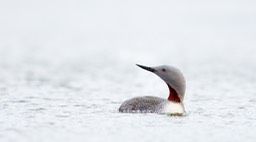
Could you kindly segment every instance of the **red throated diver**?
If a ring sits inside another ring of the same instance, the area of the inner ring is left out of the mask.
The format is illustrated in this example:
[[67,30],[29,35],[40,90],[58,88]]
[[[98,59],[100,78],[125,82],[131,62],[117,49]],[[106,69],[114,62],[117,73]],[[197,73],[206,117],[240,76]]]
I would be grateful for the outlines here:
[[183,104],[183,100],[185,93],[186,86],[184,77],[180,70],[172,66],[163,65],[161,66],[153,67],[149,67],[137,64],[137,66],[141,67],[141,68],[154,73],[160,77],[161,79],[165,81],[169,89],[169,95],[168,99],[158,98],[160,97],[148,96],[144,96],[132,98],[127,100],[120,106],[119,111],[119,112],[130,113],[140,112],[145,113],[160,113],[174,115],[181,115],[185,113],[184,105]]

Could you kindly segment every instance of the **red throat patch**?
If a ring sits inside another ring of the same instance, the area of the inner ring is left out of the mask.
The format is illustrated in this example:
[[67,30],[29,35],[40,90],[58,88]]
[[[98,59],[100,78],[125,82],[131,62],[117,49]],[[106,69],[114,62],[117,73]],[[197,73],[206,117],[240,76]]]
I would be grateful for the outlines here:
[[169,90],[169,95],[168,100],[173,102],[180,103],[181,101],[176,91],[168,84],[167,83]]

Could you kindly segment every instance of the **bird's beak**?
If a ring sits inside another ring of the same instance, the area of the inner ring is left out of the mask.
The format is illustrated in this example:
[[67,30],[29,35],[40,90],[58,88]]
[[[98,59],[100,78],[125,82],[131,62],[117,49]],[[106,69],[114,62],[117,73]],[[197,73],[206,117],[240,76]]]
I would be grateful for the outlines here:
[[157,71],[154,69],[154,68],[141,65],[137,64],[136,65],[140,67],[141,67],[141,68],[154,73],[155,72]]

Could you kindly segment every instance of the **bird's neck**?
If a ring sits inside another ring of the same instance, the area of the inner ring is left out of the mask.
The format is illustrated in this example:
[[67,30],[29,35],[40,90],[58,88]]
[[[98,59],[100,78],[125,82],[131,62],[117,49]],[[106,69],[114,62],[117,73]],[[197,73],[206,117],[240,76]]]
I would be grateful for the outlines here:
[[169,95],[168,100],[175,103],[180,103],[181,101],[181,100],[177,92],[167,83],[169,90]]

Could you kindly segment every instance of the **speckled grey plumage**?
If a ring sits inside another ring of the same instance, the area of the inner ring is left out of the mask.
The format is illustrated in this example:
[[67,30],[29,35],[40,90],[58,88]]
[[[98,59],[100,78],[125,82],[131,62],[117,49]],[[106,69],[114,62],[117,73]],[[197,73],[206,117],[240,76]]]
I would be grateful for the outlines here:
[[151,96],[144,96],[140,97],[137,97],[129,99],[124,102],[123,103],[119,108],[119,112],[132,113],[136,112],[149,113],[155,113],[159,112],[162,108],[163,107],[163,103],[166,103],[167,101],[167,100],[162,98]]

